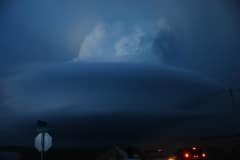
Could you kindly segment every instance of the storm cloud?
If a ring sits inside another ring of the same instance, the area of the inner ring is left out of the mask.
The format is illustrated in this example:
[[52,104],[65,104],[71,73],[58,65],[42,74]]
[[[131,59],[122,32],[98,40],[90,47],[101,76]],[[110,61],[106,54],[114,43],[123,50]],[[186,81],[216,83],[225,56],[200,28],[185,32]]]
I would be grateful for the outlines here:
[[[239,40],[237,14],[231,6],[230,2],[213,0],[207,1],[192,2],[186,1],[158,1],[152,0],[146,4],[143,0],[139,1],[133,0],[129,2],[125,1],[107,1],[103,4],[94,0],[90,1],[71,1],[66,3],[65,1],[51,1],[32,2],[27,0],[22,2],[12,1],[3,1],[2,4],[6,9],[2,10],[0,18],[1,22],[1,74],[14,72],[24,65],[36,63],[43,64],[85,60],[88,61],[96,61],[125,62],[167,64],[193,71],[221,82],[230,87],[238,87],[238,81],[237,68],[239,68],[238,62]],[[158,25],[160,21],[160,29]]]
[[[129,62],[151,64],[163,64],[164,60],[161,56],[162,52],[165,52],[165,50],[157,50],[158,55],[154,54],[153,44],[158,33],[164,33],[169,31],[170,27],[164,19],[160,19],[152,24],[153,23],[143,25],[129,26],[119,22],[111,25],[103,23],[103,22],[96,25],[93,30],[86,36],[81,45],[78,57],[74,59],[74,62],[82,61],[101,62]],[[172,43],[167,41],[162,43]]]
[[[115,63],[83,63],[79,64],[73,63],[71,64],[49,65],[20,74],[9,79],[6,85],[6,92],[9,96],[8,102],[10,113],[6,118],[14,116],[16,121],[7,121],[17,130],[21,127],[27,129],[22,131],[22,135],[26,135],[24,139],[19,139],[19,137],[14,137],[13,130],[8,130],[8,135],[12,135],[14,143],[25,144],[29,143],[28,135],[33,134],[34,119],[46,119],[51,125],[52,131],[58,141],[56,142],[57,146],[93,144],[133,143],[137,142],[152,141],[160,135],[171,137],[177,131],[179,138],[187,134],[178,131],[180,126],[189,122],[197,124],[201,127],[190,133],[193,136],[203,136],[208,134],[233,132],[235,128],[232,119],[228,119],[222,126],[209,129],[212,124],[218,119],[219,122],[224,114],[227,118],[232,111],[229,107],[230,102],[228,96],[220,85],[207,79],[203,79],[193,73],[182,70],[170,68],[167,66],[143,65]],[[223,101],[215,100],[211,94],[220,93],[217,98],[221,97]],[[205,103],[197,103],[203,97],[211,99]],[[200,120],[202,123],[203,119],[210,125],[200,125]],[[207,131],[200,132],[200,128],[208,129]],[[226,127],[230,128],[227,132],[223,131]],[[136,136],[135,132],[142,132]],[[63,127],[66,131],[61,131]],[[161,138],[156,141],[164,140]],[[7,141],[11,144],[13,141]],[[198,120],[194,119],[199,116]]]
[[[148,135],[161,133],[161,129],[166,129],[165,135],[179,131],[179,124],[186,124],[190,121],[198,125],[204,117],[204,122],[210,125],[201,125],[201,128],[207,130],[213,134],[228,129],[228,133],[238,133],[236,127],[239,121],[233,113],[239,113],[239,108],[234,108],[228,87],[235,88],[234,93],[237,107],[239,94],[237,89],[240,85],[239,66],[239,10],[232,5],[235,1],[204,0],[200,1],[158,0],[107,0],[103,2],[96,0],[67,1],[61,0],[46,1],[14,0],[8,1],[0,1],[0,30],[1,34],[0,43],[0,103],[2,114],[1,119],[4,127],[0,129],[3,134],[2,139],[11,139],[5,144],[30,144],[30,136],[34,135],[35,119],[48,119],[56,129],[56,136],[60,139],[64,137],[60,132],[62,127],[69,127],[66,135],[76,134],[72,140],[79,135],[83,135],[76,142],[86,139],[99,140],[102,136],[106,138],[111,137],[111,132],[110,128],[114,128],[116,135],[121,132],[123,136],[119,135],[114,138],[120,140],[134,137],[134,132],[142,132],[141,123],[145,128],[151,123],[154,130]],[[15,137],[16,131],[20,131],[27,138]],[[220,121],[223,125],[218,128],[210,128]],[[99,122],[102,130],[97,130],[95,122]],[[94,132],[99,133],[99,137],[94,139]],[[80,125],[78,130],[74,133],[76,125]],[[124,133],[124,127],[129,129]],[[15,126],[10,130],[8,126]],[[136,130],[131,128],[136,125]],[[198,116],[198,120],[193,118]],[[159,121],[163,123],[155,123]]]
[[[65,106],[67,110],[75,109],[82,113],[90,114],[110,112],[130,112],[143,114],[146,113],[154,113],[165,114],[181,111],[181,106],[190,100],[218,91],[224,91],[222,86],[207,79],[202,79],[192,73],[181,70],[168,68],[167,66],[157,67],[153,65],[120,64],[108,63],[95,63],[90,65],[88,62],[81,64],[75,64],[55,65],[46,67],[42,67],[42,69],[30,71],[8,80],[7,92],[11,99],[9,100],[10,106],[13,106],[13,110],[20,108],[24,111],[37,112],[51,110],[58,110]],[[213,110],[209,107],[208,111]]]

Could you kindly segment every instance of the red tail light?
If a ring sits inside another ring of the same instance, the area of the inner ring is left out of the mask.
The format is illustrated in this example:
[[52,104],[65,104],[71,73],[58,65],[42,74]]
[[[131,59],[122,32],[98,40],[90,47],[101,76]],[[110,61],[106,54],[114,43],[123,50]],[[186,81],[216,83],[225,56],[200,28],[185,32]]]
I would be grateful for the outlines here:
[[204,153],[202,153],[202,157],[205,158],[206,156],[206,154]]
[[185,158],[189,158],[190,156],[190,154],[189,153],[185,153],[184,156]]

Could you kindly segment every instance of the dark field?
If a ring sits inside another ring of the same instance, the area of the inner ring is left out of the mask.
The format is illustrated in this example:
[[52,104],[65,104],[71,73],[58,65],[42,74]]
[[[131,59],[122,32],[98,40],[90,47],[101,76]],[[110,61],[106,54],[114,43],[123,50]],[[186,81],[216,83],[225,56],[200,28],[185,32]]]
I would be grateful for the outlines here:
[[[163,144],[157,145],[159,144],[145,145],[119,145],[119,149],[120,148],[124,150],[130,146],[135,148],[145,156],[142,156],[146,159],[156,159],[152,156],[154,151],[156,151],[161,146],[164,156],[159,156],[161,160],[163,159],[167,159],[167,157],[174,155],[178,149],[183,148],[187,146],[197,145],[202,147],[207,151],[208,159],[211,160],[237,160],[240,153],[240,136],[227,136],[225,137],[210,137],[186,141],[184,142],[179,141],[174,143],[172,142],[168,144]],[[94,160],[107,159],[114,158],[114,154],[116,154],[114,150],[115,146],[106,146],[102,147],[90,147],[68,148],[52,148],[49,152],[45,153],[44,158],[46,160],[72,160],[79,159],[90,160]],[[40,159],[40,153],[36,151],[36,150],[32,148],[18,147],[9,146],[7,147],[1,147],[1,152],[0,156],[1,160],[7,159],[13,160],[17,159],[22,160],[31,160]]]

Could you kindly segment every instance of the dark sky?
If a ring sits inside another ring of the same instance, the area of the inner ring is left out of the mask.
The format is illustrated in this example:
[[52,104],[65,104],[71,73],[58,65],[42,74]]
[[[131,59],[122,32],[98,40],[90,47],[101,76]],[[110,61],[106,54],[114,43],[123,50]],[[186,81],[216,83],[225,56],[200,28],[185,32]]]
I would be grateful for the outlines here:
[[[188,136],[203,136],[227,134],[235,134],[240,132],[237,126],[240,121],[232,114],[233,110],[236,114],[240,111],[237,107],[240,84],[239,70],[240,66],[240,58],[239,5],[239,1],[209,0],[198,1],[158,0],[105,0],[104,2],[96,0],[67,0],[37,1],[25,0],[21,1],[13,0],[2,0],[0,4],[0,95],[1,118],[0,139],[2,145],[9,144],[30,145],[35,133],[34,126],[37,119],[45,119],[52,123],[52,131],[56,138],[56,145],[99,143],[114,143],[134,141],[154,141],[167,136],[177,137],[185,135],[181,127],[192,126]],[[231,98],[227,88],[234,88],[235,106],[232,106]],[[138,137],[133,138],[136,132],[141,132]],[[198,129],[194,128],[192,124],[197,124]],[[223,125],[216,126],[217,121]],[[20,129],[20,134],[16,134]]]

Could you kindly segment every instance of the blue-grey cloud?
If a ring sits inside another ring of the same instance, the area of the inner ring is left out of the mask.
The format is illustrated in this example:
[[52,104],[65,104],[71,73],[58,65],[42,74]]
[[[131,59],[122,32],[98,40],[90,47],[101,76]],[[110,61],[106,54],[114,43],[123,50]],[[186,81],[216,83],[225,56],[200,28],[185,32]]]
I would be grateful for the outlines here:
[[6,101],[6,96],[4,92],[5,91],[0,91],[0,106],[1,110],[5,111],[7,108],[5,103]]
[[[181,137],[186,134],[178,130],[183,128],[182,124],[198,124],[199,128],[195,128],[189,135],[194,136],[202,136],[217,133],[233,133],[233,122],[230,118],[223,126],[209,129],[216,120],[220,121],[223,112],[227,112],[232,109],[227,105],[218,105],[216,98],[212,100],[213,102],[201,105],[191,103],[197,99],[223,89],[217,84],[186,71],[170,68],[166,66],[143,65],[115,63],[87,63],[77,64],[73,63],[71,64],[64,64],[44,66],[37,68],[29,69],[28,72],[22,73],[9,79],[6,85],[7,90],[9,110],[12,110],[10,115],[1,118],[4,119],[14,117],[13,120],[9,120],[7,123],[16,129],[2,129],[3,133],[7,133],[8,136],[12,136],[12,140],[5,143],[10,144],[15,143],[29,145],[32,141],[26,137],[34,134],[34,122],[38,119],[44,119],[50,122],[50,131],[55,137],[57,146],[66,145],[100,144],[129,143],[149,141],[158,139],[159,135],[162,137]],[[26,129],[21,132],[26,138],[21,138],[12,134],[21,127]],[[227,132],[223,131],[229,123]],[[209,125],[202,124],[205,120]],[[66,131],[61,131],[63,127]],[[205,131],[200,133],[201,129]],[[142,132],[136,136],[136,133]]]
[[[83,139],[94,139],[94,133],[99,133],[99,139],[105,139],[100,136],[110,137],[112,132],[107,128],[114,128],[116,133],[121,133],[126,136],[116,136],[121,140],[131,135],[129,139],[133,138],[135,130],[131,130],[136,123],[150,125],[148,129],[158,136],[166,128],[166,134],[180,132],[183,123],[188,130],[187,123],[198,124],[203,130],[212,131],[211,134],[223,132],[237,133],[238,120],[234,114],[225,115],[221,114],[232,110],[229,95],[225,90],[205,80],[198,80],[202,77],[209,77],[233,87],[239,86],[238,70],[239,66],[239,25],[237,11],[232,10],[221,1],[212,0],[195,2],[172,0],[173,1],[143,0],[122,1],[107,0],[103,3],[97,0],[79,1],[28,1],[13,1],[1,1],[0,19],[1,23],[0,29],[1,35],[0,42],[0,87],[0,105],[7,108],[0,117],[4,127],[0,128],[1,138],[7,140],[6,144],[32,144],[32,136],[35,132],[35,120],[41,118],[50,120],[55,128],[58,140],[64,137],[60,132],[61,128],[73,124],[65,133],[70,136],[79,124],[79,129],[76,133],[75,139],[81,133],[80,129],[84,130],[82,134]],[[180,69],[174,70],[151,64],[169,64],[170,65],[200,74],[202,76],[195,76],[190,72],[184,72]],[[160,24],[171,29],[166,31],[153,26],[157,25],[160,19]],[[103,129],[96,131],[96,122],[100,123]],[[15,136],[20,132],[25,135],[25,139]],[[86,63],[86,60],[102,62],[104,63]],[[136,132],[143,132],[142,128],[138,125]],[[216,122],[221,122],[221,126],[214,128]],[[158,118],[152,119],[153,113]],[[129,125],[130,120],[136,120]],[[127,128],[129,132],[122,133]],[[88,126],[89,120],[93,122]],[[133,62],[139,64],[133,66]],[[154,127],[159,131],[156,133]],[[74,59],[77,63],[72,63]],[[113,117],[117,117],[115,121]]]
[[[144,0],[140,1],[107,1],[105,5],[95,0],[90,2],[84,1],[44,1],[38,2],[26,1],[22,2],[14,1],[8,2],[4,1],[2,6],[7,6],[8,10],[3,10],[0,17],[1,21],[1,68],[7,68],[8,71],[1,69],[1,72],[13,72],[11,68],[19,68],[22,64],[35,63],[53,63],[61,61],[70,61],[79,57],[84,59],[84,53],[79,55],[79,49],[86,53],[90,52],[95,60],[130,59],[130,61],[157,63],[166,63],[194,71],[223,82],[230,86],[234,87],[238,84],[239,78],[235,73],[237,73],[239,54],[239,43],[237,14],[227,4],[227,2],[211,0],[210,1],[188,2],[187,1],[179,2],[175,0],[171,1],[158,1],[152,0],[146,3]],[[102,22],[105,30],[103,44],[99,43],[94,51],[94,45],[89,48],[89,37],[99,25],[98,22]],[[171,32],[166,33],[161,31],[156,35],[149,34],[153,31],[145,25],[154,26],[159,19],[164,19],[171,28]],[[118,29],[113,24],[127,24],[127,27],[123,27],[126,33],[112,36]],[[121,55],[134,54],[126,58],[112,56],[116,54]],[[155,57],[150,48],[153,43],[154,50],[159,57]],[[143,35],[139,36],[134,28],[141,28],[140,30]],[[125,43],[132,44],[126,47]],[[118,52],[113,50],[118,47]],[[130,27],[134,31],[128,31]],[[134,42],[136,35],[138,40]],[[163,47],[169,45],[168,49]],[[102,56],[97,54],[101,52]]]
[[[229,6],[227,2],[221,1],[216,1],[208,1],[190,2],[186,5],[180,5],[187,3],[183,2],[175,2],[171,4],[171,7],[176,8],[176,11],[170,11],[177,17],[168,17],[169,24],[172,26],[172,32],[167,34],[163,33],[158,35],[155,41],[155,48],[160,50],[155,50],[157,55],[164,44],[170,48],[169,51],[163,52],[167,62],[173,65],[189,69],[193,71],[198,72],[207,76],[212,77],[224,83],[228,86],[235,87],[239,86],[237,80],[239,77],[236,70],[239,68],[239,41],[239,25],[237,21],[239,14],[234,13],[232,9]],[[204,7],[204,13],[202,10]]]
[[[155,22],[148,24],[142,24],[133,26],[129,26],[123,23],[119,22],[115,24],[110,25],[102,22],[96,25],[93,29],[84,39],[80,47],[79,55],[73,60],[74,62],[83,61],[108,62],[132,62],[136,63],[159,64],[163,64],[164,60],[161,55],[166,50],[157,50],[159,55],[154,54],[153,47],[154,40],[158,32],[159,33],[163,33],[169,31],[170,27],[164,19],[160,19]],[[166,42],[160,43],[162,44]]]
[[[79,24],[79,22],[74,23],[74,13],[68,13],[69,9],[63,12],[64,2],[51,2],[45,1],[39,2],[25,1],[21,2],[15,1],[8,2],[4,2],[7,9],[2,11],[0,17],[1,26],[0,27],[1,37],[0,42],[0,67],[1,75],[11,74],[23,69],[23,66],[34,64],[56,63],[70,61],[73,57],[78,52],[81,36],[75,36],[79,34],[73,31]],[[71,45],[77,42],[77,48]],[[84,30],[83,26],[76,31]],[[66,14],[64,18],[62,17]]]
[[152,52],[163,59],[164,61],[164,63],[171,65],[178,65],[178,62],[183,55],[181,53],[181,49],[182,49],[178,44],[177,39],[173,32],[172,31],[168,31],[164,30],[166,31],[159,31],[156,35],[152,43]]
[[16,145],[22,145],[31,147],[34,135],[36,136],[35,123],[38,118],[43,118],[49,122],[49,132],[54,138],[54,147],[72,147],[77,146],[98,145],[102,146],[106,145],[123,144],[137,144],[141,143],[146,144],[154,144],[176,142],[173,140],[180,140],[182,141],[202,137],[207,136],[226,135],[230,135],[235,133],[239,133],[239,119],[238,114],[214,114],[198,115],[194,114],[188,115],[155,116],[137,115],[116,113],[90,116],[82,116],[65,113],[59,116],[59,112],[51,112],[47,115],[32,114],[28,116],[24,115],[16,117],[14,123],[9,123],[10,120],[4,122],[12,126],[11,128],[1,128],[1,144]]
[[124,64],[116,64],[112,63],[108,64],[102,63],[86,64],[68,64],[52,67],[46,67],[46,69],[34,70],[26,74],[20,74],[17,78],[8,81],[8,94],[11,98],[9,101],[9,105],[16,109],[23,107],[23,111],[39,112],[40,111],[52,110],[64,107],[75,110],[79,110],[80,113],[84,114],[112,112],[128,112],[151,113],[157,113],[153,109],[160,113],[165,113],[178,112],[180,105],[190,100],[212,92],[222,88],[205,80],[197,80],[197,76],[194,76],[190,73],[167,68],[162,68],[158,66],[152,66]]

